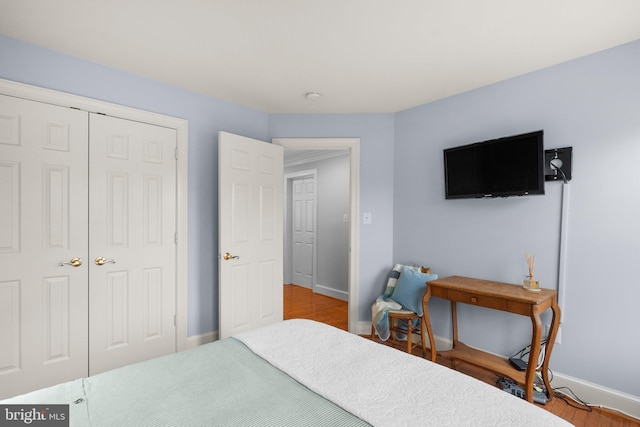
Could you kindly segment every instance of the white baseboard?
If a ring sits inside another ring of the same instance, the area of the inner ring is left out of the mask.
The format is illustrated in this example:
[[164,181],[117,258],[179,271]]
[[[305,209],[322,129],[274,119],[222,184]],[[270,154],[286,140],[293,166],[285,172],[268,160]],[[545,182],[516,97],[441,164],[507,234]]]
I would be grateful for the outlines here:
[[[567,387],[570,389],[582,400],[592,405],[616,410],[632,417],[640,419],[640,397],[635,396],[563,374],[553,371],[552,388]],[[452,344],[452,340],[436,336],[436,348],[443,351],[451,348]],[[371,323],[367,322],[359,322],[357,334],[362,335],[369,335],[371,332]]]
[[213,331],[201,335],[191,336],[187,338],[187,344],[186,348],[191,349],[199,346],[205,344],[218,340],[218,331]]
[[357,325],[357,331],[351,331],[356,333],[354,334],[361,335],[369,335],[371,332],[371,326],[372,326],[371,322],[358,322]]
[[347,292],[330,287],[324,285],[316,284],[313,290],[317,293],[335,298],[341,300],[348,301],[349,294]]
[[640,419],[640,397],[635,396],[583,380],[559,373],[555,372],[553,374],[552,387],[555,389],[561,387],[567,387],[573,391],[580,399],[594,406],[607,408],[616,410],[635,418]]

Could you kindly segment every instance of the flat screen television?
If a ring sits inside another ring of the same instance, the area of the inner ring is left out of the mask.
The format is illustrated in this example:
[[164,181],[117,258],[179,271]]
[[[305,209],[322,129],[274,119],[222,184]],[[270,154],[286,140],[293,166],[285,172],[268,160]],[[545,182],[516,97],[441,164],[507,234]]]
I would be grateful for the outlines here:
[[544,194],[544,163],[543,130],[506,137],[450,148],[444,150],[445,192],[446,199],[501,197]]

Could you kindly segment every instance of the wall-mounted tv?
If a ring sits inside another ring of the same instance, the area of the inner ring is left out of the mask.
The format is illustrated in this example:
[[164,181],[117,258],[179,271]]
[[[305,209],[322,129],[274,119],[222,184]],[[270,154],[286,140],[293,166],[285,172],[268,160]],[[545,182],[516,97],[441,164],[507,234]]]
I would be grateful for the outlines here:
[[450,148],[444,150],[445,192],[446,199],[500,197],[544,194],[544,163],[543,130],[506,137]]

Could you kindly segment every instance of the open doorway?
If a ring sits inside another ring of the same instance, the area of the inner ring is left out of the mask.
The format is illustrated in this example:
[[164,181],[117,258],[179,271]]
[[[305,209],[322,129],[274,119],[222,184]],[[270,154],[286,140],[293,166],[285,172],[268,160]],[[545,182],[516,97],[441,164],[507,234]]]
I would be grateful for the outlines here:
[[348,299],[349,197],[349,152],[345,150],[289,150],[284,157],[285,196],[284,251],[284,318],[303,318],[316,320],[348,331]]
[[[285,202],[284,247],[284,283],[303,287],[317,293],[315,286],[317,282],[318,246],[317,238],[318,230],[318,168],[307,169],[308,165],[316,165],[317,160],[308,163],[294,164],[296,159],[289,155],[285,157],[284,168],[284,176],[285,180],[284,191]],[[345,274],[344,282],[348,281]]]
[[[345,194],[345,202],[342,207],[330,206],[333,212],[329,214],[330,225],[324,227],[329,232],[324,240],[338,242],[340,233],[345,242],[342,250],[330,249],[330,245],[322,249],[317,247],[312,256],[314,263],[309,271],[311,287],[321,297],[328,296],[339,302],[346,301],[348,317],[348,331],[357,332],[358,306],[358,266],[359,252],[358,248],[359,152],[359,138],[279,138],[273,139],[273,143],[285,147],[285,158],[297,158],[297,170],[288,172],[293,175],[286,180],[285,193],[292,186],[295,179],[304,179],[310,177],[309,171],[315,169],[318,163],[311,167],[310,162],[338,163],[341,156],[346,165],[344,178],[339,179]],[[285,283],[291,283],[291,275],[287,278],[287,271],[291,271],[292,256],[287,264],[287,244],[291,245],[291,234],[285,238]],[[344,271],[342,287],[340,287],[339,271]],[[325,219],[321,211],[315,218],[319,221]],[[335,178],[339,175],[329,172],[326,176]],[[319,184],[322,180],[319,172],[315,182]],[[308,211],[300,209],[297,213],[308,215]],[[323,235],[317,235],[315,239],[323,240]],[[315,204],[322,209],[322,200]],[[294,211],[287,208],[290,217]],[[318,222],[317,228],[322,231],[322,227]],[[327,269],[319,272],[318,268]],[[344,268],[336,268],[343,264]],[[339,221],[334,221],[336,215]],[[285,230],[289,227],[285,223]],[[340,213],[336,214],[336,208]],[[314,244],[319,240],[314,240]]]

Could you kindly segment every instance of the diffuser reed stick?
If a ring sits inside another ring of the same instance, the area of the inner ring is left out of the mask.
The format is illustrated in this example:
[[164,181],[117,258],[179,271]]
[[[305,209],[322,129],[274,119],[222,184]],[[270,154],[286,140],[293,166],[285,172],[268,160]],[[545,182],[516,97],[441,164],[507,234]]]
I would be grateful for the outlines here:
[[525,258],[528,266],[529,275],[525,277],[523,284],[524,288],[531,291],[538,291],[540,290],[538,281],[534,279],[535,255],[525,254]]
[[525,254],[525,257],[528,267],[529,272],[529,276],[532,280],[534,277],[535,256],[536,255]]

